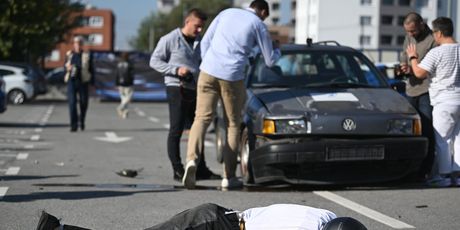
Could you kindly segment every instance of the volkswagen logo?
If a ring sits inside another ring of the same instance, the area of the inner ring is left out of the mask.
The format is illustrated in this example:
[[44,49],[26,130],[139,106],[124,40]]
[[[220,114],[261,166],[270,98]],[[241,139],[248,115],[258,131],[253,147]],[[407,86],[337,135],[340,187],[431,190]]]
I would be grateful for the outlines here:
[[356,123],[350,118],[348,118],[343,121],[342,126],[345,131],[352,131],[356,129]]

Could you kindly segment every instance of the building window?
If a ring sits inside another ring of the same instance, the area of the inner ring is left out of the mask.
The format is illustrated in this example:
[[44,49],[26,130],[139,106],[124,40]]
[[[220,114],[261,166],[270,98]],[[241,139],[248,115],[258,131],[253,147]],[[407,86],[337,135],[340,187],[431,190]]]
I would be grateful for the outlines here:
[[361,0],[361,5],[371,5],[372,4],[372,0]]
[[428,0],[417,0],[416,3],[417,7],[428,7]]
[[393,23],[393,16],[389,15],[382,15],[381,20],[381,24],[384,25],[392,25]]
[[397,45],[401,45],[399,46],[403,45],[405,38],[405,36],[401,36],[401,35],[397,37]]
[[101,34],[89,34],[88,36],[87,43],[90,45],[102,45],[103,43],[103,35]]
[[399,6],[410,6],[411,4],[411,0],[398,0],[399,2]]
[[52,50],[50,54],[45,58],[49,61],[59,61],[60,59],[60,51],[56,49],[55,49],[53,50]]
[[398,26],[403,26],[405,18],[405,16],[398,16],[398,21],[397,22]]
[[280,7],[279,3],[273,3],[272,6],[271,10],[276,11],[278,11]]
[[360,25],[363,26],[367,26],[371,25],[371,16],[361,16],[360,19]]
[[359,39],[360,39],[359,43],[361,44],[359,45],[370,45],[371,43],[371,37],[368,35],[361,35]]
[[381,38],[381,45],[392,45],[392,43],[393,37],[390,35],[382,35]]
[[91,27],[103,27],[104,23],[103,17],[99,16],[92,16],[90,17],[89,17],[88,21],[88,25]]
[[277,17],[273,17],[272,19],[272,23],[275,25],[277,25],[279,21],[279,18]]
[[382,0],[382,5],[390,6],[394,5],[394,0]]

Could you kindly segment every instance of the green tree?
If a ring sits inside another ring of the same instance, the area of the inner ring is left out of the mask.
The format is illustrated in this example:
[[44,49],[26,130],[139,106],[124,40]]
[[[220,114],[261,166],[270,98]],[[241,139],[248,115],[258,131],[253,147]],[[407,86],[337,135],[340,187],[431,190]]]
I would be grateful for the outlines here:
[[70,30],[77,26],[79,19],[74,16],[76,12],[80,12],[83,8],[81,3],[69,0],[42,0],[38,1],[22,0],[2,0],[0,4],[0,42],[0,60],[35,62],[38,58],[43,56],[51,50],[58,42],[62,41],[65,34]]
[[228,0],[182,0],[179,5],[173,8],[171,12],[167,15],[159,13],[150,15],[142,21],[139,27],[137,36],[132,38],[130,41],[130,45],[137,50],[151,52],[154,46],[162,36],[168,33],[172,30],[183,25],[184,17],[188,10],[195,8],[199,8],[203,10],[207,13],[208,17],[205,28],[206,28],[219,12],[231,6],[230,1]]

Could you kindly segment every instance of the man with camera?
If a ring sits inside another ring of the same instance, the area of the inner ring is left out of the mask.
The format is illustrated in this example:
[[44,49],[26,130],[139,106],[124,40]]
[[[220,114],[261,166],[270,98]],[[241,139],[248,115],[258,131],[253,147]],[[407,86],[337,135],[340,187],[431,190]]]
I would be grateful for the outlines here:
[[404,27],[406,34],[400,59],[400,66],[395,68],[397,77],[404,78],[406,82],[406,92],[408,100],[414,108],[416,108],[421,117],[422,125],[422,135],[428,138],[429,142],[427,155],[423,162],[418,174],[419,179],[423,180],[431,176],[431,172],[434,159],[434,144],[435,146],[432,113],[432,108],[430,101],[428,90],[429,83],[427,79],[418,79],[413,73],[410,58],[405,51],[410,44],[416,44],[419,60],[423,59],[430,49],[436,46],[431,30],[420,15],[412,11],[411,13],[407,14],[404,21]]
[[[200,35],[207,17],[205,13],[198,9],[191,9],[186,16],[183,27],[175,29],[169,33],[161,37],[150,59],[150,66],[157,71],[164,75],[169,111],[170,127],[167,142],[167,147],[168,155],[174,171],[173,176],[174,180],[181,181],[184,174],[184,167],[181,160],[180,147],[180,140],[183,132],[187,124],[191,124],[194,120],[196,104],[196,84],[201,60],[200,53]],[[197,174],[197,179],[220,179],[221,177],[215,174],[207,168],[204,159],[198,163]]]

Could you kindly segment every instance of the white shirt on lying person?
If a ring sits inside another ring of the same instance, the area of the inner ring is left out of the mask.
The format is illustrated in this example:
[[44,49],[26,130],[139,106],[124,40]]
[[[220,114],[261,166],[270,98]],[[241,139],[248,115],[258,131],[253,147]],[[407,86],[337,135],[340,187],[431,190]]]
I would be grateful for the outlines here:
[[330,221],[338,216],[328,210],[293,204],[275,204],[270,206],[253,208],[244,211],[240,214],[245,222],[245,229],[250,230],[319,230]]

